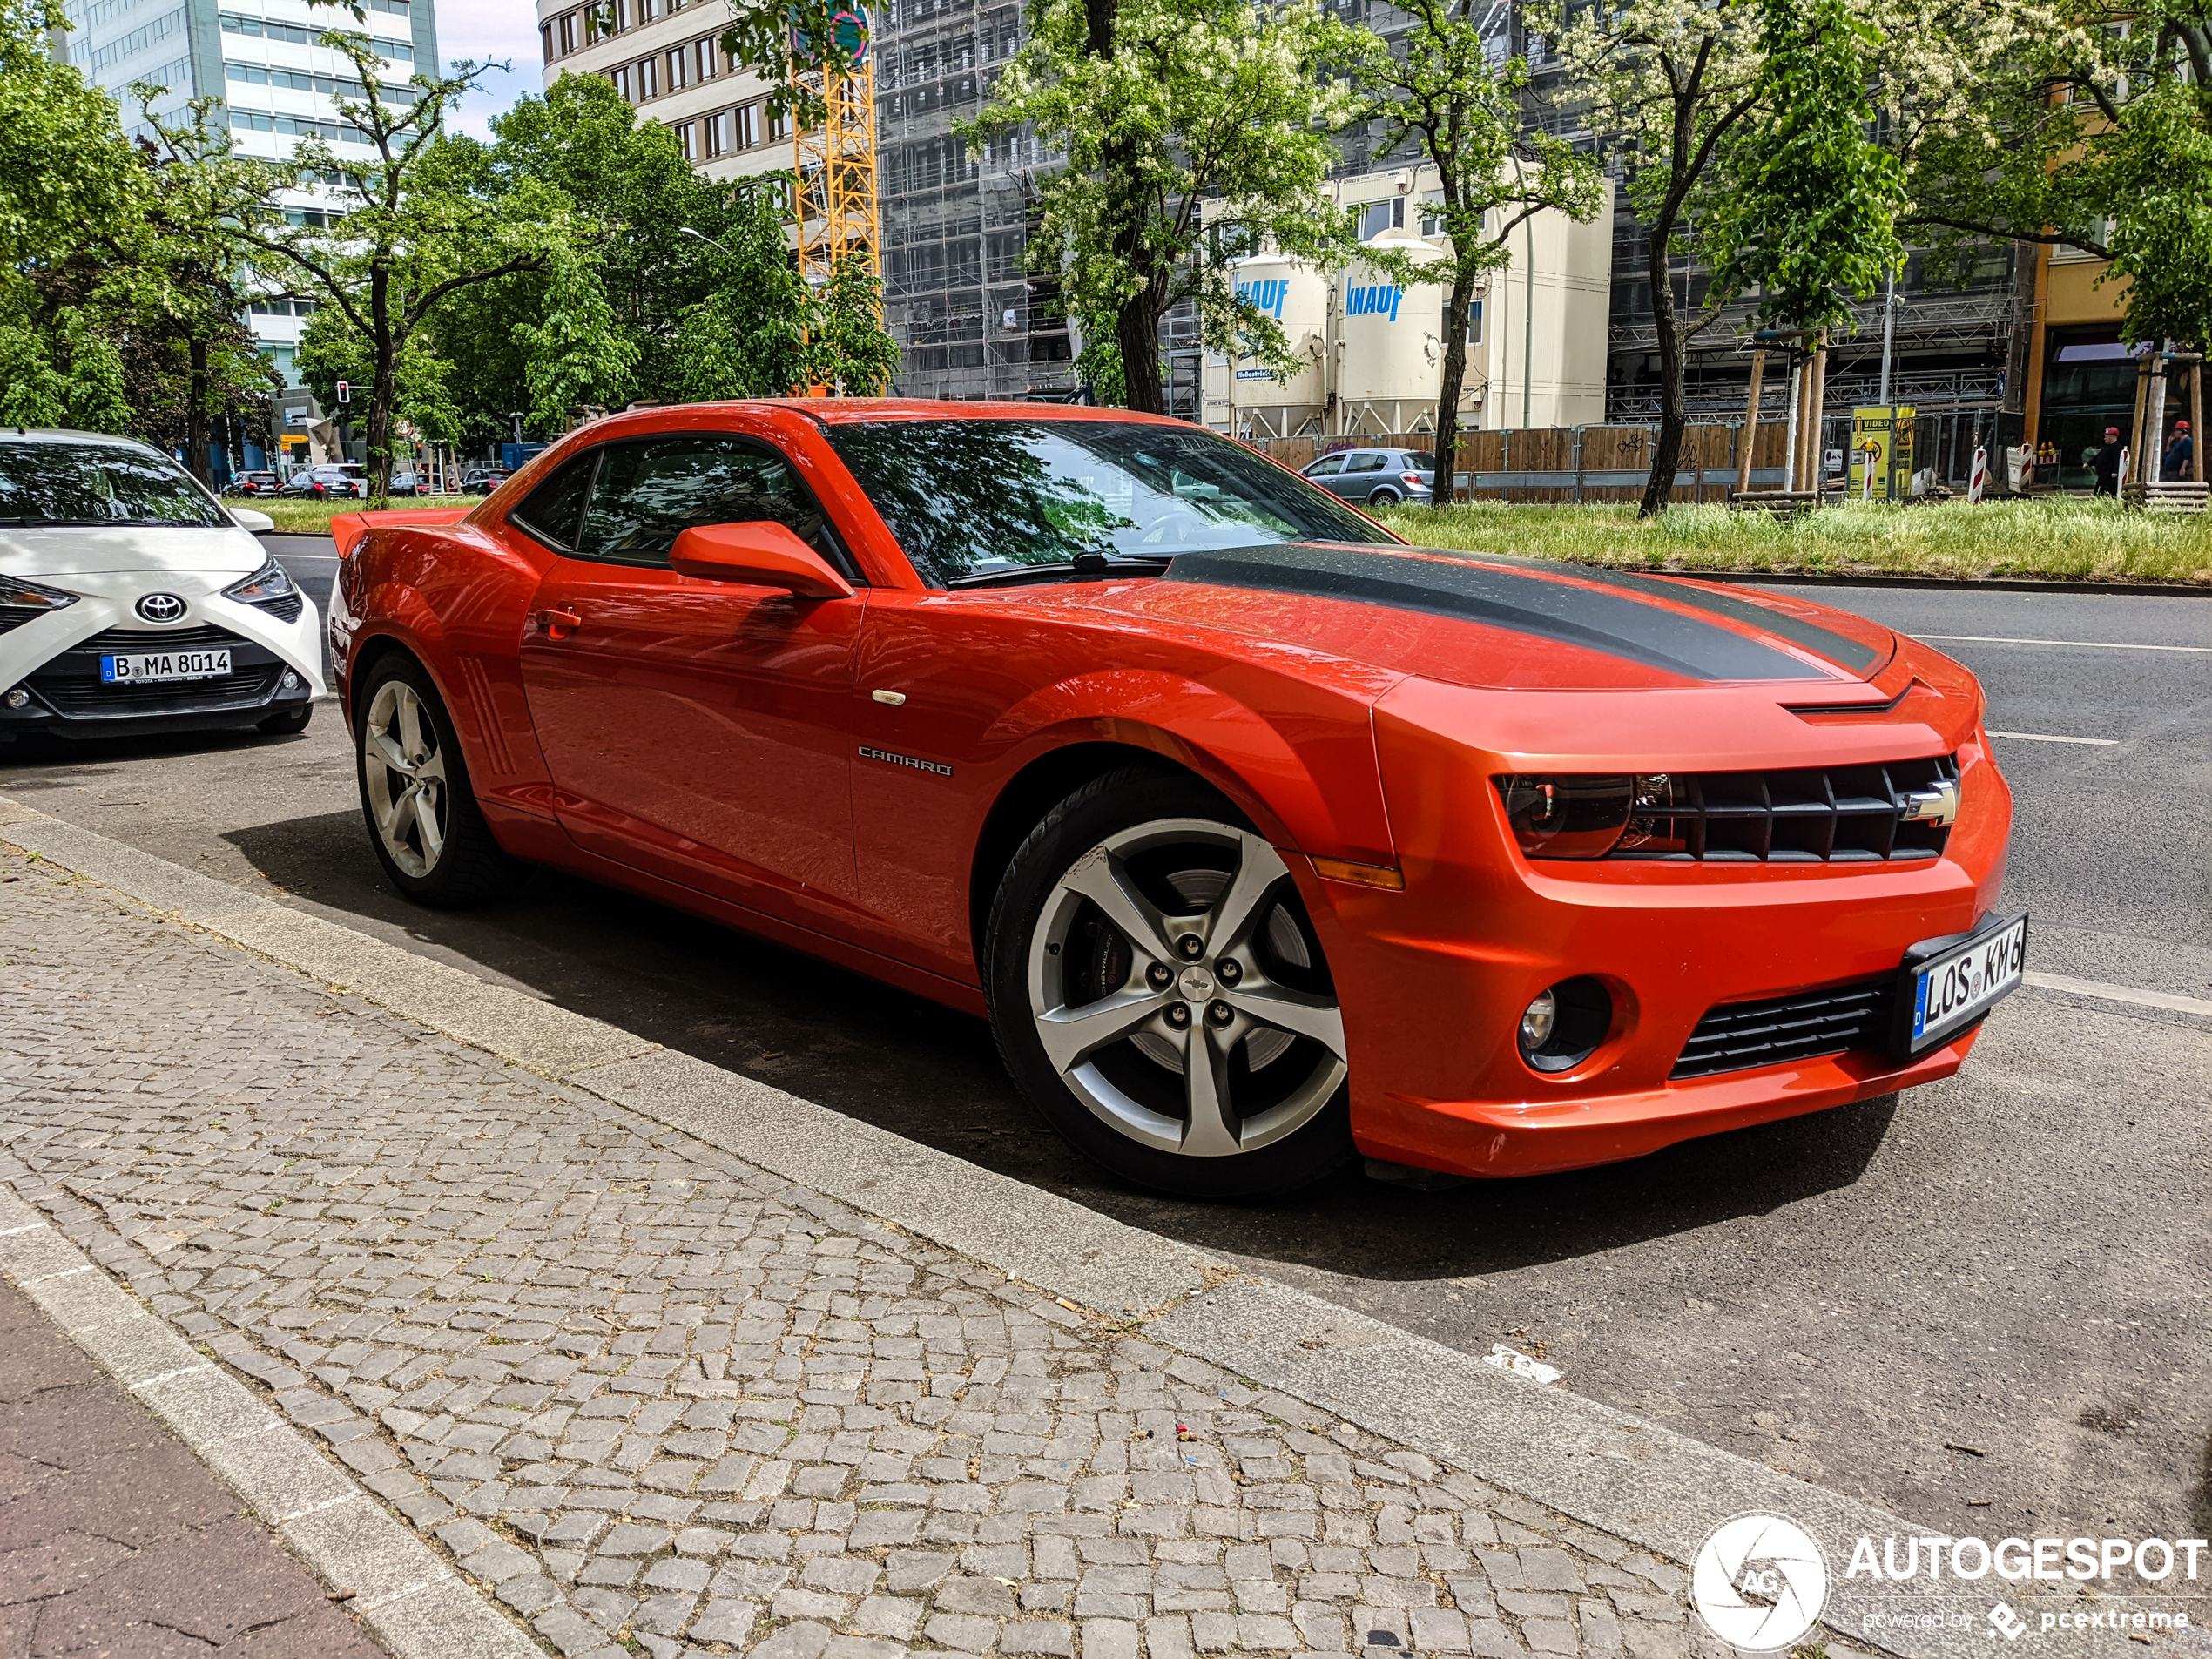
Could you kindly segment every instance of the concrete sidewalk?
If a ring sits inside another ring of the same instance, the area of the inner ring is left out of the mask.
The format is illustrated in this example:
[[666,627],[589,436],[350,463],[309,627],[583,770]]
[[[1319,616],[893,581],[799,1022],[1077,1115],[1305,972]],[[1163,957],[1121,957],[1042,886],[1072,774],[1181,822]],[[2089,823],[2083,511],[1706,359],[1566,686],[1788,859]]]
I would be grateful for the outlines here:
[[[1683,1564],[1721,1519],[1759,1508],[1808,1526],[1832,1557],[1826,1628],[1914,1658],[1986,1653],[1984,1588],[1842,1582],[1851,1538],[1927,1529],[1264,1280],[937,1152],[1,802],[0,887],[0,1267],[209,1461],[332,1586],[366,1586],[352,1607],[395,1656],[744,1652],[765,1659],[896,1659],[910,1649],[1088,1659],[1190,1659],[1197,1652],[1714,1657],[1725,1651],[1688,1612]],[[2038,1656],[2099,1645],[2060,1632],[2037,1643]],[[2191,1632],[2159,1634],[2155,1651],[2197,1651]]]

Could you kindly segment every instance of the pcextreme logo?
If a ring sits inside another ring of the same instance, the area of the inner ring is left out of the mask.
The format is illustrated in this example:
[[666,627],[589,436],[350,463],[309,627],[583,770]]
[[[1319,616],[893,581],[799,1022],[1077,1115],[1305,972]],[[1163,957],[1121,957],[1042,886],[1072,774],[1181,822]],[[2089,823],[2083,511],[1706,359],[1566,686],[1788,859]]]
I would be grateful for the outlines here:
[[1814,1540],[1793,1521],[1770,1514],[1752,1512],[1728,1519],[1708,1535],[1693,1558],[1690,1588],[1693,1605],[1711,1634],[1732,1646],[1755,1653],[1786,1649],[1812,1629],[1825,1605],[1829,1577],[1824,1557]]

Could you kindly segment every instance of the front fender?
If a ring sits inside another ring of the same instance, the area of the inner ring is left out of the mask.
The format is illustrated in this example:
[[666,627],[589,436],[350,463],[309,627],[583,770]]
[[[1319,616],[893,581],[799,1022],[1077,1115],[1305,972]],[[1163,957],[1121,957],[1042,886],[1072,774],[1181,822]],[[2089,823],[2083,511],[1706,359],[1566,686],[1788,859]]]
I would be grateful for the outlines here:
[[[1383,865],[1395,860],[1368,709],[1351,698],[1271,679],[1264,688],[1209,683],[1163,671],[1123,668],[1079,673],[1039,689],[1005,710],[986,734],[985,752],[1003,754],[1014,776],[1047,753],[1075,742],[1108,742],[1154,751],[1184,765],[1224,792],[1276,845],[1304,853]],[[1246,688],[1270,691],[1268,711],[1237,693]]]

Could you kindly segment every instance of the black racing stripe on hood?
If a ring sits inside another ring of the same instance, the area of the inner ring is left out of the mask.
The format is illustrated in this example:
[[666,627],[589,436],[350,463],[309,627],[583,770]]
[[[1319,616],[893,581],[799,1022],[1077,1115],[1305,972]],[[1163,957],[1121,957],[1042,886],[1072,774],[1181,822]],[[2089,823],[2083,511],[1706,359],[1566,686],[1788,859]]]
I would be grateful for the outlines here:
[[1333,598],[1447,616],[1528,633],[1702,680],[1804,680],[1821,678],[1800,660],[1742,635],[1646,600],[1618,596],[1511,570],[1341,546],[1297,543],[1246,552],[1191,553],[1177,556],[1164,579]]
[[[1852,671],[1860,673],[1877,666],[1889,653],[1804,618],[1797,617],[1735,596],[1691,586],[1668,575],[1613,570],[1587,565],[1573,565],[1562,570],[1558,563],[1519,556],[1484,554],[1480,557],[1569,575],[1578,580],[1650,595],[1656,588],[1670,603],[1698,609],[1742,622],[1805,647]],[[1453,558],[1466,556],[1448,550],[1421,550]]]

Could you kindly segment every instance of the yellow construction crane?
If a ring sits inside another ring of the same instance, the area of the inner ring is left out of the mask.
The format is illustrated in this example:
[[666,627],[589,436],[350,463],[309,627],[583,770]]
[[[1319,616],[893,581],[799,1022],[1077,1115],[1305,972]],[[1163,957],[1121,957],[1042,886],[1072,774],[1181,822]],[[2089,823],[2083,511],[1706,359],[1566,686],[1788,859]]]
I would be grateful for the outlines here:
[[800,275],[813,287],[826,283],[838,260],[858,255],[877,276],[881,276],[874,76],[869,21],[858,7],[833,13],[830,39],[822,50],[806,51],[804,40],[794,56],[812,62],[801,74],[801,84],[820,98],[828,113],[819,128],[795,131],[794,154],[799,199],[795,206]]

